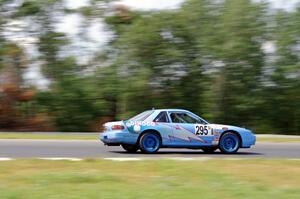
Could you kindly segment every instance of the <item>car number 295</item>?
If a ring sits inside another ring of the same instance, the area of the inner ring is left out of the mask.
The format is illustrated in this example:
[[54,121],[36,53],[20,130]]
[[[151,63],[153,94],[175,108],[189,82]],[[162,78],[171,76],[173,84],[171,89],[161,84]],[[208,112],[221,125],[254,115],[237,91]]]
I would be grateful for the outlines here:
[[206,125],[195,125],[195,134],[198,135],[203,135],[201,136],[206,135],[212,135],[212,130],[213,132],[212,128],[211,128]]

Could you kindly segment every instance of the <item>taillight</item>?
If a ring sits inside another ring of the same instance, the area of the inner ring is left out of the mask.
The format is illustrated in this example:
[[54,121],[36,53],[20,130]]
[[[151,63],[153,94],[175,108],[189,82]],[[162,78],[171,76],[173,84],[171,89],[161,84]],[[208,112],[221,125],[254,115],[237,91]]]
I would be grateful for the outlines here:
[[124,126],[122,125],[114,125],[110,128],[113,130],[123,130],[124,128]]

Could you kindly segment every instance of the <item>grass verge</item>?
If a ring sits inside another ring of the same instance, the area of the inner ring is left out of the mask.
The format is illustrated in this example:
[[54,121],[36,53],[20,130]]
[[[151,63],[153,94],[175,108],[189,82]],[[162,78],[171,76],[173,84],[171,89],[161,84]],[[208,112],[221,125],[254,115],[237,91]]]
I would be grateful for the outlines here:
[[74,135],[66,133],[64,134],[44,134],[26,133],[0,133],[0,139],[50,139],[69,140],[96,140],[98,139],[98,135],[84,135],[84,133],[81,135]]
[[201,197],[207,199],[213,198],[232,199],[251,199],[266,198],[279,199],[291,198],[295,199],[300,198],[300,161],[294,160],[260,160],[256,159],[248,160],[204,160],[188,161],[158,160],[148,160],[133,162],[116,162],[105,160],[93,160],[91,159],[78,162],[64,161],[34,160],[20,160],[0,162],[0,195],[2,199],[11,198],[28,198],[32,199],[49,198],[78,198],[82,199],[87,198],[115,198],[119,199],[136,198],[158,198],[162,199],[166,198],[183,199],[181,198],[193,199]]
[[260,137],[258,138],[257,136],[257,141],[260,142],[274,142],[278,143],[285,142],[300,142],[300,138],[286,138],[272,137],[274,138],[270,137]]

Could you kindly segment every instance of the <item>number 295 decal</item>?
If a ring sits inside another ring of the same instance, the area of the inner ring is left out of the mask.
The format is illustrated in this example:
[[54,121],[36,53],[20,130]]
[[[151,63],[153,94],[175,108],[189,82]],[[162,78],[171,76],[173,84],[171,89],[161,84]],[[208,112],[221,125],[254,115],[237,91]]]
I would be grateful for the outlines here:
[[206,125],[195,125],[195,135],[201,135],[203,136],[208,135],[212,135],[213,133],[213,129],[211,128]]

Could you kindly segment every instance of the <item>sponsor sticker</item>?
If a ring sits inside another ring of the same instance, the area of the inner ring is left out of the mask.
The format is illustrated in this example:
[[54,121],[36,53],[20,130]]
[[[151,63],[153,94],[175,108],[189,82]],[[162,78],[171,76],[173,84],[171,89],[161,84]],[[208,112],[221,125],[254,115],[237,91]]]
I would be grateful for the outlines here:
[[153,122],[145,121],[147,122],[143,121],[130,121],[126,123],[127,128],[128,127],[135,126],[155,126],[155,122]]

